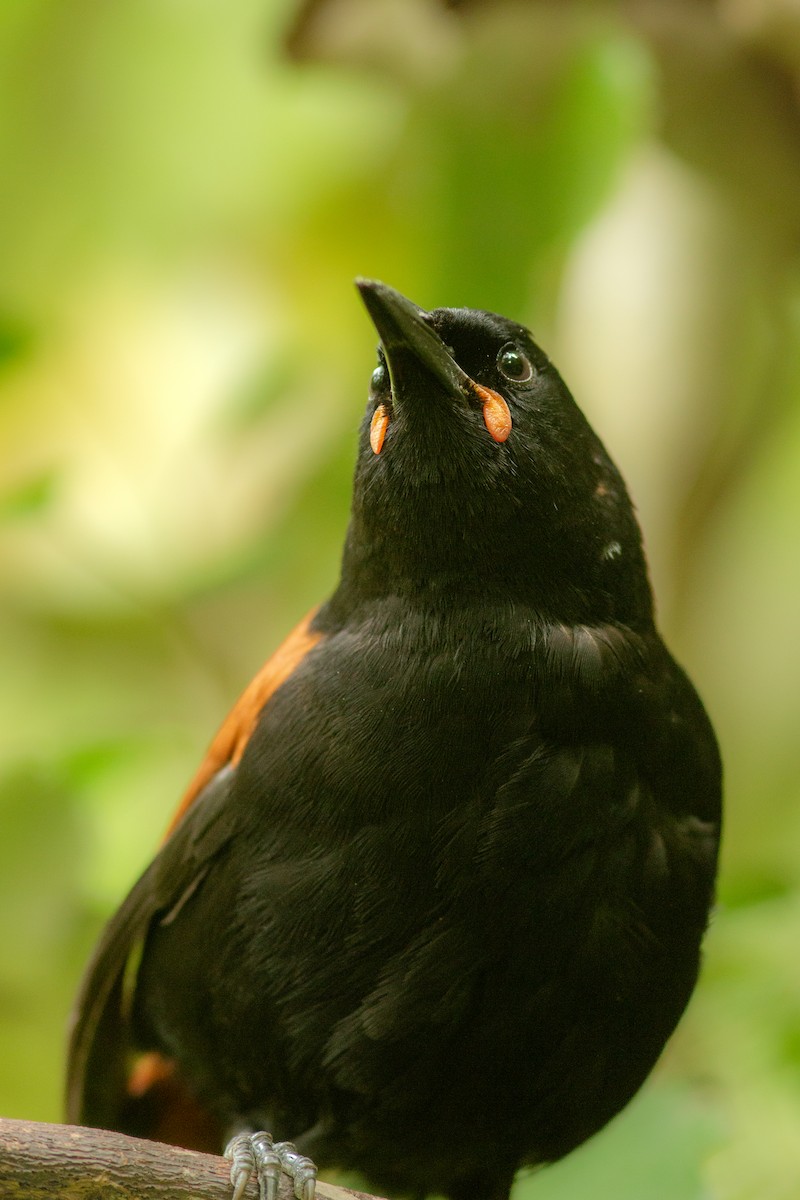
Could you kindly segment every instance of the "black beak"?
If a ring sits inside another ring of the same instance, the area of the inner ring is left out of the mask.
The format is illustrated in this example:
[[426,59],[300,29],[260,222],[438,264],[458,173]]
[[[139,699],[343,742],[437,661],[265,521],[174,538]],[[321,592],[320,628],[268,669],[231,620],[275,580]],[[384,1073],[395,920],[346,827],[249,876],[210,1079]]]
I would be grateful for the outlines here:
[[458,365],[441,339],[428,322],[426,313],[397,291],[380,282],[358,278],[356,285],[380,338],[390,373],[394,400],[403,398],[402,380],[412,362],[431,376],[446,392],[461,399],[473,391],[474,386],[470,378]]

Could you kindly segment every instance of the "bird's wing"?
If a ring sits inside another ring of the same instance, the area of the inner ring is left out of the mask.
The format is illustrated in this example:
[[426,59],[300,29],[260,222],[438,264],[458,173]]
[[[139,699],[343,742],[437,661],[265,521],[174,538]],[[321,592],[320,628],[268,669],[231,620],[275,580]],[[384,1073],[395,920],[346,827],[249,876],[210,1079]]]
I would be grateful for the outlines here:
[[321,640],[322,634],[310,628],[316,610],[312,610],[270,657],[239,698],[210,745],[204,760],[193,778],[167,830],[167,837],[171,834],[206,786],[224,766],[237,764],[254,729],[259,715],[270,697],[287,680],[307,654]]
[[161,851],[145,871],[108,924],[84,976],[72,1017],[67,1068],[66,1109],[67,1121],[101,1127],[117,1127],[135,1076],[134,1090],[140,1094],[165,1077],[165,1064],[148,1055],[150,1061],[132,1073],[129,1021],[129,998],[136,957],[151,924],[157,917],[168,920],[189,898],[235,833],[223,818],[235,770],[265,705],[323,636],[311,629],[312,613],[290,634],[243,693],[212,742],[169,827]]

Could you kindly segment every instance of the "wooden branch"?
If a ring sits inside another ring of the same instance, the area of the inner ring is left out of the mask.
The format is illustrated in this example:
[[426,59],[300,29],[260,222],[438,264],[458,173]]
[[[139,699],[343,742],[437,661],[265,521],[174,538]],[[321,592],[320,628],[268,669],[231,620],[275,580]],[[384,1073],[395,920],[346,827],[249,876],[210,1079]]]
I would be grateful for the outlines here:
[[[115,1133],[80,1127],[0,1119],[0,1197],[18,1200],[97,1200],[111,1196],[114,1200],[231,1200],[230,1163],[222,1158]],[[362,1194],[321,1182],[317,1185],[318,1200],[374,1200]],[[290,1180],[285,1176],[281,1179],[279,1200],[294,1200]],[[252,1179],[244,1194],[245,1200],[257,1200],[259,1190]]]

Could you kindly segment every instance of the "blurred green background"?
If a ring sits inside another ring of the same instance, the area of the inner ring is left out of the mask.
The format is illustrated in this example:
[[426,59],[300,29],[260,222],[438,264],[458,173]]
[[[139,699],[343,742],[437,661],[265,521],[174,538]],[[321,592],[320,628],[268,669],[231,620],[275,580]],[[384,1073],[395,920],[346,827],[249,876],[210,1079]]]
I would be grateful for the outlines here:
[[700,989],[648,1088],[609,1129],[563,1164],[518,1185],[518,1198],[790,1200],[800,1195],[800,552],[800,11],[792,0],[441,4],[431,0],[226,0],[30,0],[0,5],[0,1114],[58,1120],[65,1020],[82,965],[102,922],[148,859],[216,724],[276,642],[335,582],[358,424],[373,363],[374,335],[350,284],[357,272],[385,279],[425,306],[466,304],[496,309],[533,326],[627,476],[645,529],[664,633],[702,691],[721,737],[727,772],[727,827],[720,894]]

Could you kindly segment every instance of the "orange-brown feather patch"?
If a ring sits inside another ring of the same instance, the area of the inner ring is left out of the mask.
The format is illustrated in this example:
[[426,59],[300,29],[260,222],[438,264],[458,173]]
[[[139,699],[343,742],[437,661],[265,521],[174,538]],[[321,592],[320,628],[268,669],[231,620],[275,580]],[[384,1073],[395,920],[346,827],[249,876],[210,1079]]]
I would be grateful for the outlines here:
[[136,1061],[128,1078],[121,1125],[129,1132],[168,1144],[211,1153],[220,1153],[223,1134],[219,1121],[194,1097],[177,1074],[175,1063],[155,1051],[140,1056]]
[[239,761],[256,724],[259,714],[274,692],[287,680],[311,649],[321,640],[322,634],[308,628],[316,610],[312,610],[287,638],[264,665],[242,694],[215,736],[200,767],[193,778],[167,830],[166,837],[171,833],[198,795],[215,774],[225,766]]
[[381,452],[389,422],[389,415],[385,406],[382,404],[376,408],[371,421],[370,430],[370,442],[373,452],[377,455]]
[[501,443],[507,439],[511,431],[512,425],[512,420],[508,404],[500,394],[488,388],[476,383],[474,387],[483,404],[483,417],[487,430],[496,442]]
[[128,1077],[126,1090],[129,1096],[137,1098],[142,1096],[156,1084],[172,1077],[175,1070],[175,1065],[173,1061],[165,1058],[158,1052],[148,1052],[140,1056],[136,1061]]

